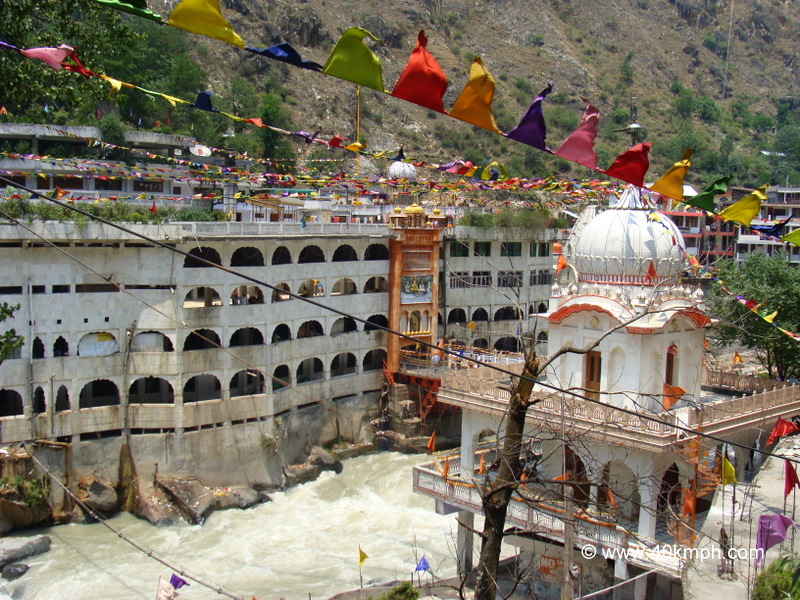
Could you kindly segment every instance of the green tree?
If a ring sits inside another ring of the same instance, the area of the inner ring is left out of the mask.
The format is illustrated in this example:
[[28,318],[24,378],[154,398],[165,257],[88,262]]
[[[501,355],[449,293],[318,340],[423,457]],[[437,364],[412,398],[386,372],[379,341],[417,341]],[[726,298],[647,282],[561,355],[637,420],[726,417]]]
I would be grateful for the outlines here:
[[[261,117],[265,125],[286,129],[291,127],[289,118],[284,109],[282,100],[277,94],[269,93],[263,95],[261,110]],[[264,127],[263,132],[264,157],[274,159],[285,159],[294,158],[294,152],[289,143],[286,135]]]
[[[22,346],[24,338],[16,333],[15,329],[11,328],[0,334],[0,364],[5,360],[15,354]],[[15,311],[19,309],[19,305],[12,306],[4,302],[0,304],[0,324],[8,319],[13,317]]]
[[[778,251],[771,256],[760,253],[750,253],[740,264],[729,260],[718,262],[718,277],[720,284],[712,287],[709,296],[710,313],[720,320],[716,328],[723,343],[740,343],[746,347],[755,350],[759,361],[766,369],[770,377],[783,379],[800,378],[800,343],[780,331],[778,327],[796,332],[800,326],[800,295],[796,294],[800,286],[800,270],[788,264],[786,252]],[[759,314],[768,315],[778,310],[772,326],[741,302],[750,301]]]
[[770,564],[763,572],[757,575],[753,589],[752,600],[773,600],[777,599],[790,600],[800,600],[800,558],[797,554],[784,553]]

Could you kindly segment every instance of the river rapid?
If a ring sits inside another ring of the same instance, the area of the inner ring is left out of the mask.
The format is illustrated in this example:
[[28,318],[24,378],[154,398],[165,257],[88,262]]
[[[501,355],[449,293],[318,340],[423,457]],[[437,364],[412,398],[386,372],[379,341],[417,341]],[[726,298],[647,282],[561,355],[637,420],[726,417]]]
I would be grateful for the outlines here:
[[[423,554],[437,577],[443,578],[455,575],[456,515],[437,516],[432,498],[412,493],[412,466],[430,460],[428,456],[382,453],[346,460],[342,474],[323,473],[318,480],[271,495],[273,501],[250,509],[215,512],[202,527],[185,524],[157,528],[126,513],[109,520],[110,524],[163,559],[245,598],[299,600],[316,600],[359,587],[359,544],[368,557],[361,569],[364,585],[408,579]],[[155,598],[158,576],[169,579],[172,571],[122,540],[101,524],[60,526],[27,533],[49,535],[53,542],[51,552],[23,561],[31,567],[24,577],[4,585],[15,600],[134,600]],[[225,598],[193,582],[179,591],[183,600]]]

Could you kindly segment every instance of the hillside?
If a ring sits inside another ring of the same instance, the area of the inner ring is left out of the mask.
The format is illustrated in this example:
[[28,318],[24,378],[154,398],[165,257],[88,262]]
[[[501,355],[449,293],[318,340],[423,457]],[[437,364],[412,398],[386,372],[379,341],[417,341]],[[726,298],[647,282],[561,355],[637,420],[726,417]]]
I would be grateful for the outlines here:
[[[444,106],[449,107],[464,87],[472,58],[479,55],[498,84],[492,108],[501,130],[511,129],[539,91],[552,81],[554,90],[545,102],[549,146],[556,148],[577,125],[585,97],[602,111],[597,147],[599,166],[606,166],[632,142],[628,134],[617,131],[628,125],[631,100],[634,95],[638,121],[644,128],[637,141],[652,140],[650,177],[656,177],[680,157],[685,147],[694,147],[692,182],[701,185],[718,175],[733,174],[735,185],[755,185],[779,178],[800,185],[800,152],[797,38],[800,33],[800,15],[790,0],[740,0],[735,3],[712,0],[544,0],[534,3],[524,0],[400,0],[390,3],[367,0],[222,0],[223,13],[249,46],[263,47],[287,40],[306,58],[323,64],[344,29],[360,25],[381,39],[382,44],[370,44],[382,61],[384,86],[390,90],[406,63],[420,29],[426,28],[428,47],[450,79]],[[335,78],[278,63],[196,35],[186,35],[187,53],[205,70],[205,88],[213,90],[220,107],[250,118],[263,109],[258,96],[264,92],[275,93],[288,117],[287,128],[355,137],[356,85]],[[361,97],[361,135],[371,151],[405,149],[406,156],[432,163],[464,158],[479,163],[490,157],[506,165],[513,176],[587,176],[576,165],[373,90],[363,90]],[[204,133],[210,138],[224,131],[225,139],[200,139],[208,144],[258,152],[259,130],[227,123]],[[322,151],[292,139],[290,154],[323,156]],[[167,16],[178,0],[149,0],[150,8]],[[787,152],[787,158],[764,157],[760,150]],[[181,96],[189,98],[198,90],[184,90]]]

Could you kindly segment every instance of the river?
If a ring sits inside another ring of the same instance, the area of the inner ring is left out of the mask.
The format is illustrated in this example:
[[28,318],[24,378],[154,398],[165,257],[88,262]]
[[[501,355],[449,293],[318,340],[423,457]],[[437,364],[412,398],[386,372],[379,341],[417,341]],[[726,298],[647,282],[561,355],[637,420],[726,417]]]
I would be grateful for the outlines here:
[[[359,586],[359,544],[368,557],[362,568],[364,585],[408,578],[424,554],[437,578],[455,575],[456,515],[442,516],[435,514],[433,499],[412,493],[412,466],[431,459],[422,455],[382,453],[346,460],[342,474],[323,473],[318,480],[271,495],[272,501],[247,510],[231,510],[214,513],[202,527],[185,524],[157,528],[126,513],[109,520],[110,524],[163,559],[245,598],[299,600],[322,599]],[[173,572],[122,540],[100,524],[66,525],[30,532],[48,534],[52,540],[51,552],[24,561],[32,567],[24,577],[4,585],[16,600],[154,599],[159,575],[168,579]],[[180,590],[182,600],[224,598],[195,583]]]

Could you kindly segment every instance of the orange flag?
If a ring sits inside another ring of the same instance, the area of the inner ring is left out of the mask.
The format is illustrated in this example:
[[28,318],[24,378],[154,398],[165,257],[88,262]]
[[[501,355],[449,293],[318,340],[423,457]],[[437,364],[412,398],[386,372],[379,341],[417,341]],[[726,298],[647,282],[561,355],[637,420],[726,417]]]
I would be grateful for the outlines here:
[[696,498],[692,490],[692,486],[691,485],[685,489],[683,495],[682,516],[686,516],[690,515],[695,514],[696,510]]
[[243,41],[221,14],[219,0],[183,0],[175,7],[169,17],[168,25],[193,33],[220,40],[243,49],[244,45]]
[[431,435],[427,444],[427,450],[432,453],[435,452],[436,442],[436,431],[434,430]]
[[742,362],[742,358],[741,357],[738,353],[738,351],[735,351],[734,356],[732,362],[734,365]]
[[449,114],[453,117],[499,134],[501,133],[497,125],[491,110],[491,103],[493,99],[495,88],[495,80],[485,68],[480,58],[475,56],[471,66],[468,82],[458,98],[452,106]]
[[683,388],[665,383],[663,386],[663,410],[668,410],[681,399],[682,396],[688,392]]

